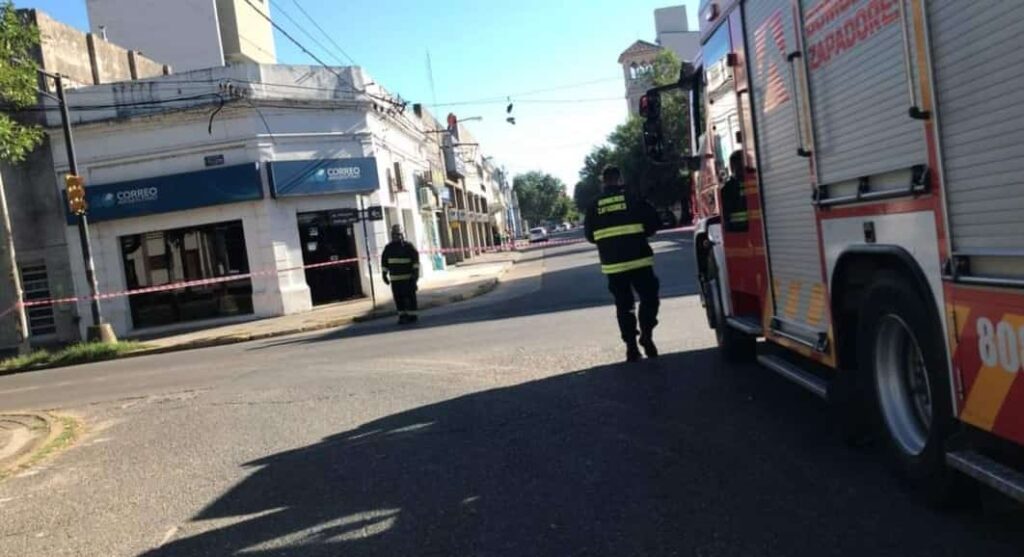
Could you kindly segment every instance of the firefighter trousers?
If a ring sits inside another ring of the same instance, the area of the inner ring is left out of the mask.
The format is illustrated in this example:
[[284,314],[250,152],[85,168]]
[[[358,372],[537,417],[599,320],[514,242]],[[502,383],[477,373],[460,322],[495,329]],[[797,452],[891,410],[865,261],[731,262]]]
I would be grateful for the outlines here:
[[413,313],[417,312],[417,290],[416,283],[411,280],[404,280],[400,281],[391,281],[391,289],[397,310],[400,314]]
[[640,333],[648,337],[658,323],[657,317],[660,304],[659,295],[660,283],[652,266],[607,275],[609,289],[615,301],[617,319],[622,339],[627,343],[636,343],[638,319],[635,310],[634,290],[639,300],[639,321]]

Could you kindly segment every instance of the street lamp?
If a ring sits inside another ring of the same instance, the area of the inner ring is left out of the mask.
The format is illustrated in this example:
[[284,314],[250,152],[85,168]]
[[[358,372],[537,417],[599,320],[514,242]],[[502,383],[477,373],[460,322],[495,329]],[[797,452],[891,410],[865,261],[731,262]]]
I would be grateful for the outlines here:
[[[86,340],[91,341],[97,341],[105,343],[112,343],[118,341],[111,325],[103,321],[91,245],[86,209],[83,205],[80,210],[76,211],[78,218],[78,229],[85,269],[86,279],[89,288],[92,325],[87,328]],[[37,72],[41,75],[53,79],[56,87],[56,97],[45,90],[40,90],[41,94],[57,102],[60,108],[63,132],[67,154],[70,175],[80,182],[76,155],[73,141],[69,110],[65,94],[62,74],[53,74],[37,68]]]

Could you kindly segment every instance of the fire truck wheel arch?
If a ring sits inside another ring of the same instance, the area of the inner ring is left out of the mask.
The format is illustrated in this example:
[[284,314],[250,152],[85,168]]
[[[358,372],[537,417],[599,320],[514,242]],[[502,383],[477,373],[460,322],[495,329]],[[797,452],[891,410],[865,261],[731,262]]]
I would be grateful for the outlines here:
[[858,245],[849,247],[839,256],[830,280],[831,302],[834,321],[840,329],[835,336],[838,343],[839,369],[855,368],[858,343],[844,333],[857,333],[856,324],[867,293],[864,282],[857,283],[859,278],[868,277],[866,285],[870,287],[875,274],[883,270],[890,274],[898,274],[910,288],[934,304],[935,296],[924,273],[911,254],[899,246],[885,245]]

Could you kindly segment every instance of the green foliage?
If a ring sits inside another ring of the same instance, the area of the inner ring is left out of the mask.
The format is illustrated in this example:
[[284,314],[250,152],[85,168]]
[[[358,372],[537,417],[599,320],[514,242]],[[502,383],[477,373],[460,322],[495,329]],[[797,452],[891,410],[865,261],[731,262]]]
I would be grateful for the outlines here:
[[[689,153],[689,113],[686,93],[681,91],[672,91],[661,94],[661,116],[662,128],[667,164],[655,164],[646,156],[643,140],[643,119],[634,117],[617,127],[607,138],[607,144],[596,147],[586,156],[574,196],[577,207],[584,212],[601,190],[601,171],[607,164],[616,164],[622,171],[627,185],[658,207],[668,207],[681,202],[686,209],[689,199],[689,183],[688,174],[680,164],[681,158]],[[673,84],[678,81],[681,64],[673,52],[665,50],[656,57],[651,77],[653,86]]]
[[[36,103],[37,74],[35,65],[32,61],[32,51],[39,42],[39,31],[34,25],[29,25],[18,16],[11,1],[8,0],[0,6],[0,98],[6,106],[15,109],[27,107]],[[42,130],[37,126],[24,125],[18,122],[7,113],[0,111],[0,160],[15,162],[22,160],[42,139]]]
[[127,353],[144,349],[145,345],[132,341],[123,341],[115,343],[80,343],[71,345],[55,352],[51,352],[45,349],[32,352],[28,354],[0,361],[0,374],[27,370],[40,367],[52,367],[65,366],[83,363],[113,359]]
[[613,163],[613,151],[609,146],[603,145],[593,149],[584,160],[584,165],[579,174],[580,180],[576,185],[573,196],[577,208],[584,213],[587,209],[600,194],[602,187],[601,174],[605,166]]
[[522,217],[528,221],[531,226],[539,225],[546,221],[556,220],[560,221],[571,220],[578,220],[572,201],[567,195],[564,183],[559,179],[549,174],[535,171],[517,175],[513,180],[513,187],[516,192]]

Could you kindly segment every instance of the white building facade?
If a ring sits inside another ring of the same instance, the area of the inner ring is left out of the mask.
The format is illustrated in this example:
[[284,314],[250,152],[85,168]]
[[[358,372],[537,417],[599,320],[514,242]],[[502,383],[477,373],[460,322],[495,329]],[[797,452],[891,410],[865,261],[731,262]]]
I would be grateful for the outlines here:
[[[80,175],[85,176],[94,257],[100,293],[132,293],[103,300],[105,317],[120,335],[229,320],[299,313],[318,305],[369,296],[372,289],[380,300],[390,297],[380,279],[379,258],[393,223],[403,226],[409,239],[421,248],[422,274],[436,273],[427,226],[416,190],[417,178],[430,172],[421,128],[393,102],[359,69],[245,64],[144,81],[80,89],[69,94],[71,106],[118,104],[116,109],[73,112]],[[78,295],[88,293],[71,215],[67,231]],[[360,220],[360,207],[379,207],[380,220]],[[54,164],[58,176],[68,172],[64,153],[55,153]],[[59,128],[51,130],[51,142],[63,142]],[[87,302],[81,301],[79,315],[88,315]]]

